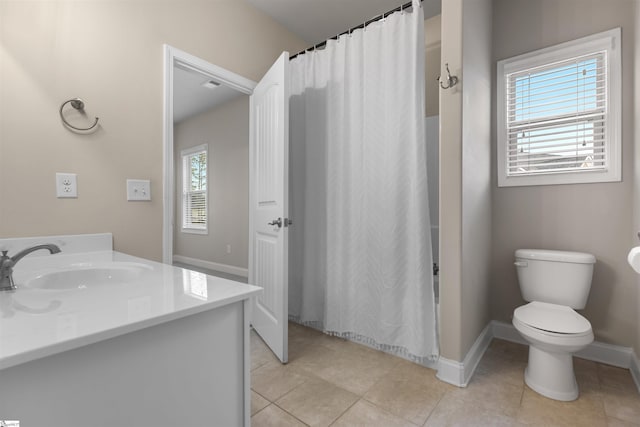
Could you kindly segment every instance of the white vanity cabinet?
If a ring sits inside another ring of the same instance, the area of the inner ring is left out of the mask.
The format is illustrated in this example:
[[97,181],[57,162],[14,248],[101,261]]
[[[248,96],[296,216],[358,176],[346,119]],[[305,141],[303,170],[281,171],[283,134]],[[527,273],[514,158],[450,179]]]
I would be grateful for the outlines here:
[[248,327],[245,316],[248,305],[241,301],[175,320],[0,370],[0,413],[6,419],[20,420],[23,425],[37,427],[158,426],[248,426],[250,401],[248,379],[250,362],[248,352]]
[[[23,261],[23,268],[14,273],[19,290],[0,294],[0,419],[20,420],[21,425],[33,427],[162,426],[200,427],[209,426],[250,426],[250,381],[249,318],[251,297],[260,292],[260,288],[144,260],[109,250],[68,254],[58,258],[43,256]],[[76,289],[29,288],[28,283],[44,284],[48,274],[109,265],[136,263],[151,267],[129,283],[103,283],[99,286]]]

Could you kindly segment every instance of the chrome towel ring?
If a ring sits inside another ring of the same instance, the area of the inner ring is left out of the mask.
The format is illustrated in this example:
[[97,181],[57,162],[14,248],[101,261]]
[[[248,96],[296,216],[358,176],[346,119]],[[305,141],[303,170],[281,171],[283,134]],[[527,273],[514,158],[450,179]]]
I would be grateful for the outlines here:
[[60,107],[59,112],[62,122],[63,121],[64,125],[73,130],[83,132],[89,131],[93,129],[97,126],[99,119],[100,118],[96,117],[94,122],[93,125],[87,128],[82,128],[76,127],[67,122],[67,121],[64,117],[63,113],[63,109],[66,104],[70,103],[73,108],[80,111],[84,111],[84,102],[79,98],[74,98],[66,101],[62,103]]

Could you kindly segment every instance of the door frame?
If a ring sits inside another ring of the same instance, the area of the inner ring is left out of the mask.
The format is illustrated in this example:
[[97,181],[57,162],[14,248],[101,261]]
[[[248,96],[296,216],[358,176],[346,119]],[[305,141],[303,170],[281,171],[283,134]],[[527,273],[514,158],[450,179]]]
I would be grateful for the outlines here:
[[193,70],[224,84],[244,94],[251,95],[257,83],[228,70],[210,63],[202,59],[164,43],[163,48],[164,57],[163,90],[163,220],[162,243],[162,262],[171,265],[173,261],[173,237],[175,220],[174,215],[175,193],[174,148],[174,129],[173,116],[174,88],[173,82],[174,78],[174,66],[178,65]]

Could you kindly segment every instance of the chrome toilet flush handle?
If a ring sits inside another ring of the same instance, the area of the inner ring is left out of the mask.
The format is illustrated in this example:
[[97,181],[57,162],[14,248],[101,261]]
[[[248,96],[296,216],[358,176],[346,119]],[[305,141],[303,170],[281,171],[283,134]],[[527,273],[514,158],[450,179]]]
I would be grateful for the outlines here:
[[528,267],[528,262],[524,261],[515,261],[514,264],[516,267],[520,267],[525,268],[523,267]]

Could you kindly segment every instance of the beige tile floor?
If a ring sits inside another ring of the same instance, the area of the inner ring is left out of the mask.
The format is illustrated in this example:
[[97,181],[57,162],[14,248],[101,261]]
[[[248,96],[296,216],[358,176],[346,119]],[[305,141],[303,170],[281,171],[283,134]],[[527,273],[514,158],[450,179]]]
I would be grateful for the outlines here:
[[575,370],[581,393],[579,399],[573,402],[559,402],[542,397],[524,385],[523,374],[527,358],[526,346],[493,339],[468,387],[458,388],[439,381],[433,371],[395,357],[294,324],[289,325],[290,362],[286,365],[280,364],[256,334],[252,332],[252,427],[271,426],[485,426],[640,426],[640,396],[629,371],[575,358]]

